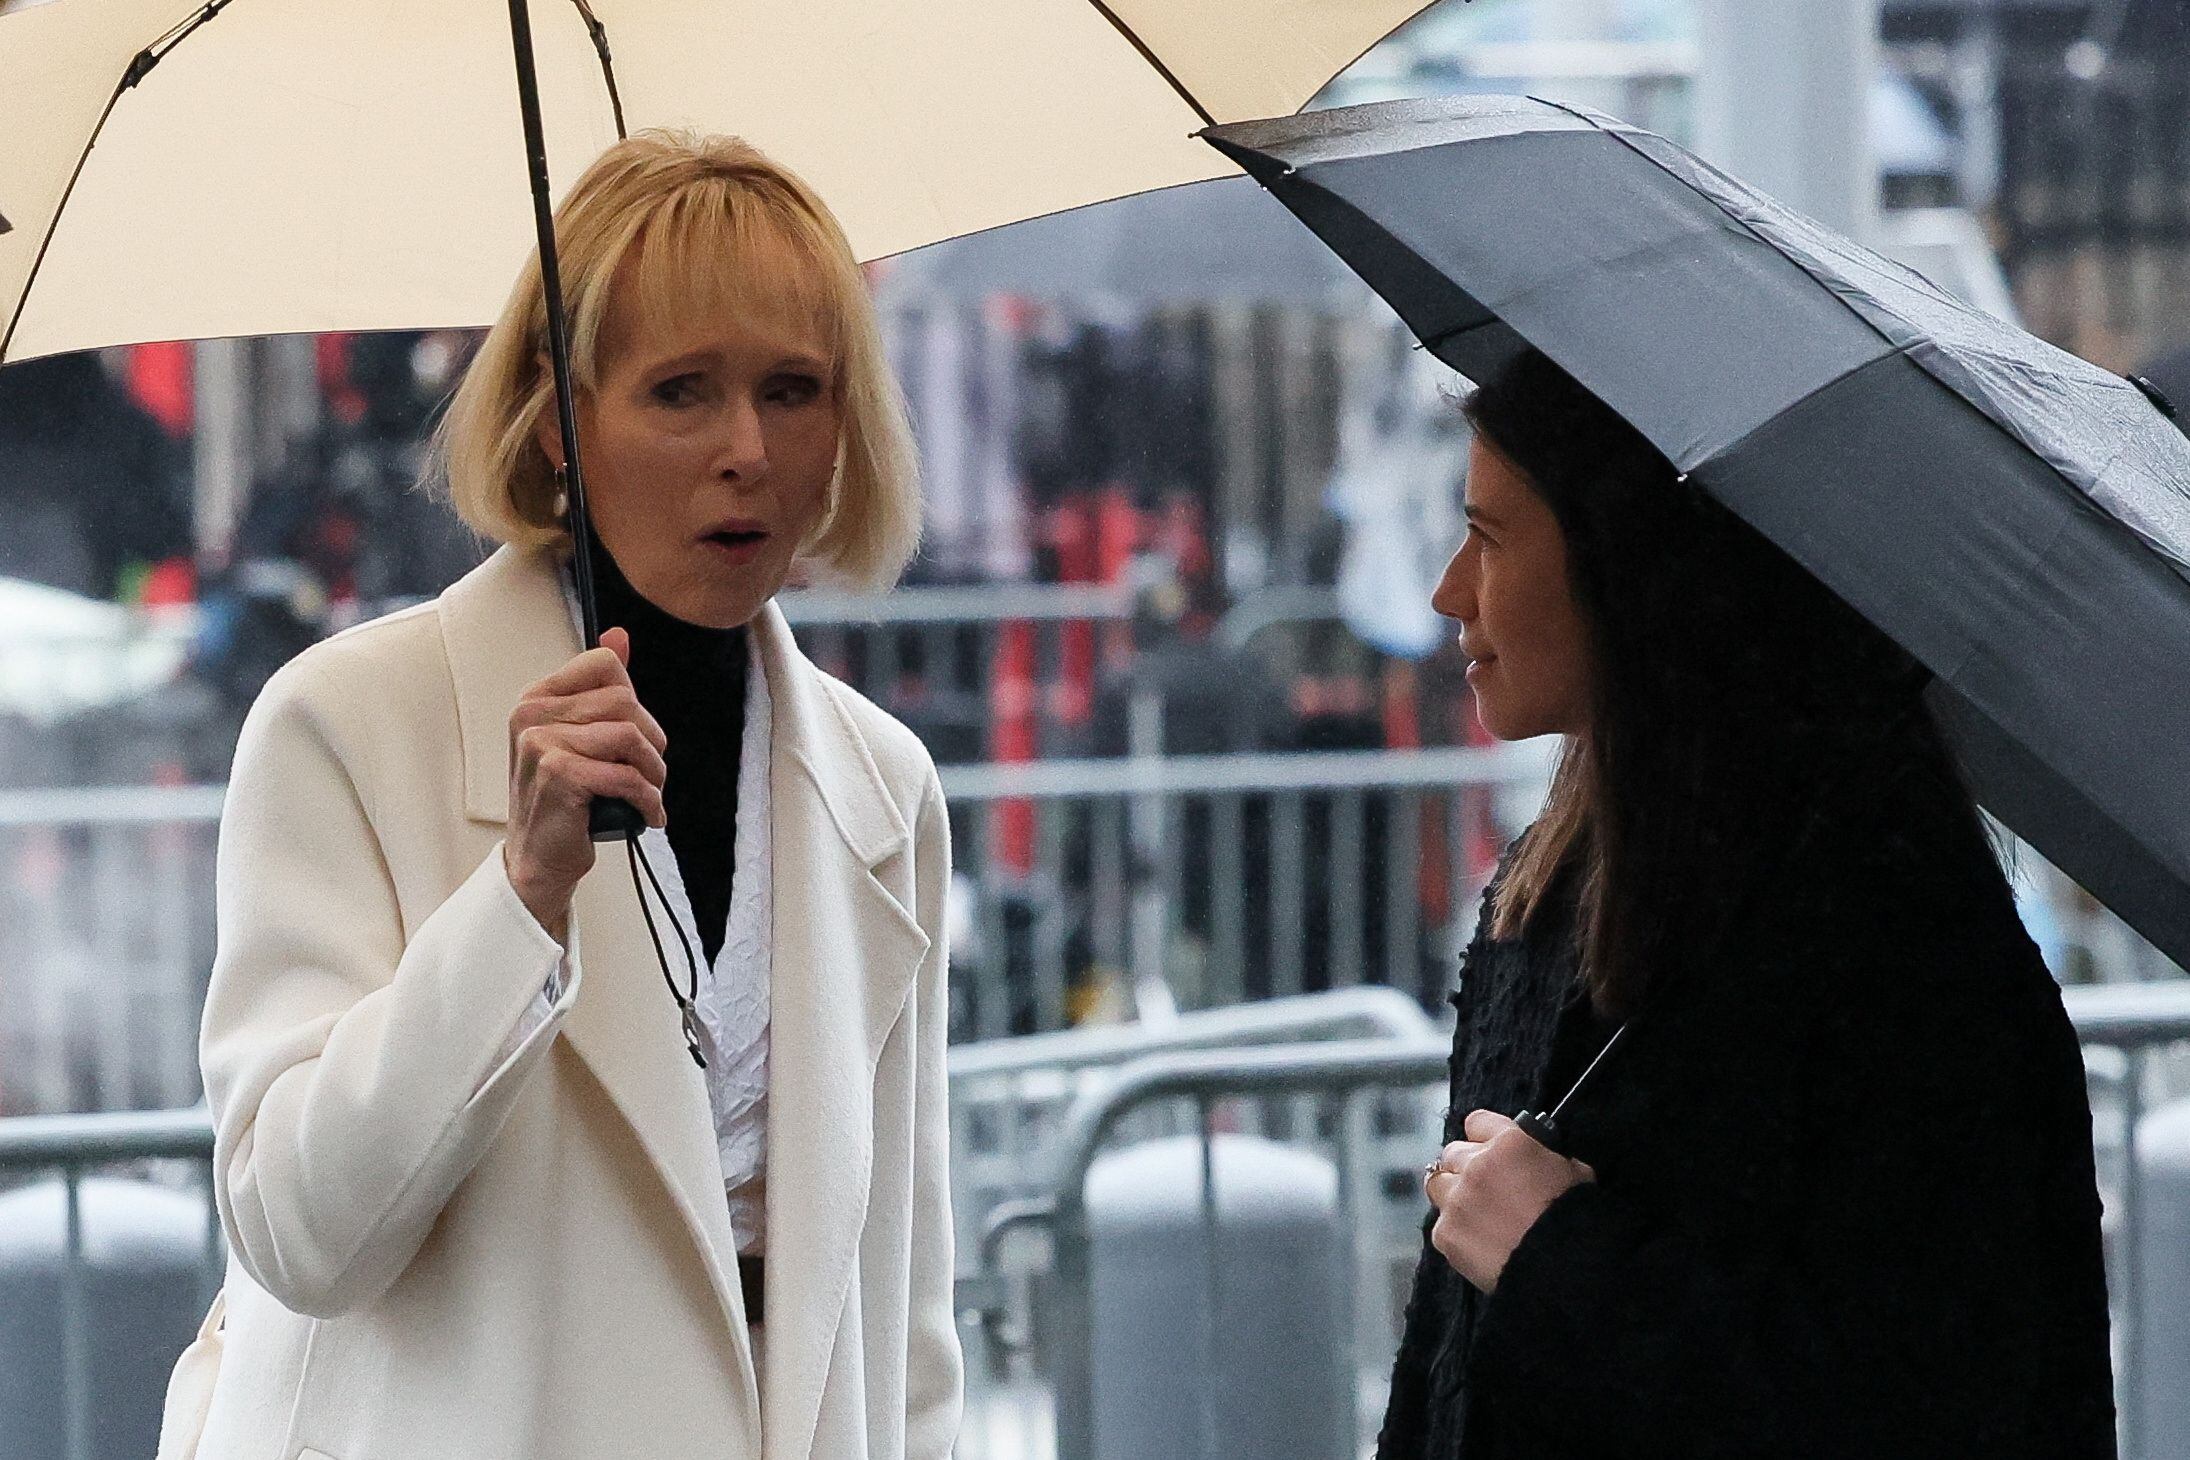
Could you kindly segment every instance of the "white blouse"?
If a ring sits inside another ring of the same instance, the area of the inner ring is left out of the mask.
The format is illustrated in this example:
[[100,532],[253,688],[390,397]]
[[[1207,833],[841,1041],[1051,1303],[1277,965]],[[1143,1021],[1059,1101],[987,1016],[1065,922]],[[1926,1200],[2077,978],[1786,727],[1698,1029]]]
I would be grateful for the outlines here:
[[[647,827],[638,844],[669,902],[676,926],[669,926],[658,903],[652,908],[673,975],[681,988],[689,977],[675,929],[682,928],[701,967],[697,1002],[705,1075],[733,1232],[739,1253],[758,1254],[765,1248],[765,1184],[772,932],[770,778],[771,697],[760,655],[749,653],[735,820],[732,888],[723,941],[711,967],[707,965],[678,865],[664,829]],[[550,1015],[570,967],[581,958],[575,922],[563,958],[505,1045],[504,1057]],[[565,591],[576,623],[575,600],[566,574]]]

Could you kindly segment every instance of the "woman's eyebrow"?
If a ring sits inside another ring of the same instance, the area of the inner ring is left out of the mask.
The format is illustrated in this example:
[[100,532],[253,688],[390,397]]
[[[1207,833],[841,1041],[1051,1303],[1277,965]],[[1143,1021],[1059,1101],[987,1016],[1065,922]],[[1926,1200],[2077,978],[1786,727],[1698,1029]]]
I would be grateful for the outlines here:
[[1494,514],[1488,513],[1473,503],[1464,503],[1464,515],[1470,521],[1493,527],[1500,527],[1504,523]]
[[717,359],[717,352],[709,348],[701,347],[658,358],[649,364],[645,373],[651,375],[683,370],[712,363]]

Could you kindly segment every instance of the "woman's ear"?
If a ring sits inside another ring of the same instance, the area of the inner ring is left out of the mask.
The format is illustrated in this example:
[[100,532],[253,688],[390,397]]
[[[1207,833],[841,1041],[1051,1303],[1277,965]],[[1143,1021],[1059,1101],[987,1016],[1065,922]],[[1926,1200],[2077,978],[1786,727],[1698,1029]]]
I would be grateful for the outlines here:
[[[542,406],[535,419],[534,432],[536,443],[553,469],[561,470],[564,459],[561,431],[552,387],[544,396]],[[536,367],[542,380],[552,381],[552,365],[546,353],[538,353],[535,358]]]
[[541,411],[536,419],[534,432],[536,443],[553,469],[561,470],[563,463],[563,449],[561,433],[555,410],[552,403]]

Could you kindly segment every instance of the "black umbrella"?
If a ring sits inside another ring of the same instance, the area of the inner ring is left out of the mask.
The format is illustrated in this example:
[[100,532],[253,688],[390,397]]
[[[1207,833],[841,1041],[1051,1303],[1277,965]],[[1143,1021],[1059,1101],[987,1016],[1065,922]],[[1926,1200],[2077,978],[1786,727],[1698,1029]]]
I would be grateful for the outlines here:
[[1670,142],[1602,115],[1532,99],[1467,97],[1368,106],[1209,129],[1201,135],[1255,176],[1385,297],[1438,358],[1478,380],[1528,345],[1542,351],[1645,434],[1671,461],[1903,645],[1936,675],[1926,696],[1986,807],[2179,963],[2190,963],[2190,450],[2158,391],[2106,372],[1969,307],[1923,279],[1718,172]]
[[2190,345],[2184,345],[2165,353],[2142,366],[2138,372],[2138,377],[2157,387],[2178,410],[2175,422],[2186,431],[2190,431],[2190,419],[2180,413],[2190,409]]
[[1362,286],[1330,252],[1305,235],[1267,194],[1246,178],[1229,177],[1128,196],[945,241],[893,256],[887,285],[895,293],[963,298],[1010,294],[1056,299],[1097,297],[1158,306],[1214,300],[1322,304],[1357,294]]

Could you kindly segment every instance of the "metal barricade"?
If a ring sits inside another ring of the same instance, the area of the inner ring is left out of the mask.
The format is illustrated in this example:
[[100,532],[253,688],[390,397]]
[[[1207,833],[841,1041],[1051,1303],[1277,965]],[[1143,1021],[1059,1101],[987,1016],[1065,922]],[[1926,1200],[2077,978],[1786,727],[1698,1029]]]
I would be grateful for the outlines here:
[[[1096,1001],[1105,988],[1128,991],[1122,1014],[1218,1008],[1332,988],[1385,983],[1432,1004],[1476,911],[1461,785],[1536,783],[1549,774],[1544,744],[1487,749],[1041,761],[1018,766],[945,765],[940,773],[956,826],[956,864],[969,911],[953,921],[953,1036],[959,1044],[1103,1021]],[[138,788],[0,792],[0,1110],[173,1108],[199,1097],[195,1036],[213,950],[213,860],[222,787]]]
[[2139,1128],[2149,1107],[2190,1087],[2182,1068],[2183,1045],[2190,1042],[2190,983],[2169,982],[2076,988],[2063,993],[2085,1048],[2087,1070],[2093,1077],[2094,1128],[2102,1188],[2111,1192],[2108,1207],[2110,1286],[2115,1314],[2117,1393],[2125,1397],[2119,1412],[2122,1460],[2162,1460],[2147,1454],[2140,1426],[2145,1386],[2154,1381],[2146,1367],[2144,1307],[2149,1298],[2140,1259],[2147,1213],[2138,1148]]
[[[1447,1045],[1442,1039],[1324,1042],[1278,1049],[1167,1052],[1136,1061],[1075,1102],[1050,1160],[1047,1195],[1006,1204],[991,1216],[975,1260],[995,1305],[979,1316],[986,1343],[972,1353],[1005,1372],[990,1387],[1015,1407],[1011,1423],[987,1415],[972,1441],[1015,1441],[1029,1432],[1053,1432],[1057,1460],[1085,1460],[1096,1453],[1088,1176],[1102,1154],[1158,1129],[1195,1131],[1207,1145],[1220,1131],[1271,1134],[1327,1149],[1340,1172],[1341,1217],[1355,1238],[1352,1259],[1358,1436],[1365,1454],[1384,1403],[1387,1367],[1397,1342],[1406,1284],[1420,1246],[1422,1154],[1437,1147]],[[2135,1398],[2150,1381],[2140,1351],[2142,1283],[2136,1259],[2147,1215],[2138,1173],[2136,1124],[2161,1087],[2186,1088],[2181,1058],[2190,1042],[2190,984],[2179,982],[2064,990],[2093,1078],[2096,1138],[2107,1211],[2106,1229],[2124,1460],[2147,1460],[2137,1433]],[[1012,1328],[1015,1307],[1029,1303],[996,1277],[1019,1238],[1030,1232],[1049,1238],[1039,1343]],[[996,1446],[961,1450],[970,1456],[1049,1453]],[[1302,1124],[1303,1100],[1314,1113]]]
[[[1297,1041],[1276,1048],[1192,1048],[1217,1035],[1219,1021],[1183,1017],[1169,1033],[1108,1031],[958,1050],[953,1058],[954,1125],[997,1101],[1000,1082],[1061,1093],[1081,1073],[1065,1114],[1025,1123],[1015,1154],[1035,1195],[1010,1194],[990,1205],[978,1236],[959,1243],[959,1298],[972,1397],[958,1453],[970,1460],[1087,1455],[1090,1384],[1086,1346],[1087,1174],[1101,1153],[1122,1143],[1190,1133],[1241,1133],[1307,1145],[1328,1153],[1338,1170],[1341,1212],[1354,1241],[1348,1264],[1360,1433],[1365,1443],[1379,1411],[1407,1280],[1420,1247],[1419,1163],[1438,1138],[1448,1040],[1424,1033],[1381,992],[1229,1012],[1263,1021],[1231,1030],[1240,1039]],[[2190,984],[2174,982],[2065,991],[2090,1066],[2117,1331],[2117,1379],[2125,1396],[2149,1382],[2136,1341],[2143,1292],[2135,1256],[2146,1218],[2135,1143],[2138,1117],[2157,1100],[2189,1088]],[[212,1137],[205,1111],[194,1111],[0,1120],[0,1186],[58,1172],[68,1201],[59,1333],[70,1441],[65,1460],[89,1457],[91,1340],[83,1303],[87,1277],[81,1186],[89,1173],[121,1165],[206,1202],[204,1270],[209,1292],[225,1261],[209,1197]],[[1048,1234],[1045,1362],[1037,1365],[1004,1259],[1030,1231]],[[993,1177],[961,1169],[953,1184],[976,1197],[1000,1189]],[[2143,1460],[2131,1416],[2124,1404],[2124,1457]],[[953,1158],[976,1166],[999,1153],[969,1144]],[[1138,1039],[1173,1047],[1120,1062]]]
[[[1091,1231],[1086,1195],[1087,1176],[1105,1149],[1137,1126],[1152,1106],[1171,1101],[1170,1121],[1210,1142],[1221,1130],[1328,1148],[1337,1171],[1340,1221],[1354,1241],[1344,1299],[1352,1315],[1357,1417],[1382,1409],[1374,1387],[1398,1337],[1393,1298],[1416,1256],[1421,1212],[1415,1179],[1425,1144],[1435,1146],[1449,1043],[1433,1038],[1341,1041],[1275,1049],[1175,1052],[1137,1062],[1074,1106],[1053,1158],[1050,1198],[1006,1208],[993,1219],[980,1247],[984,1270],[995,1270],[1011,1237],[1032,1227],[1048,1230],[1053,1255],[1041,1303],[1040,1342],[991,1343],[986,1358],[1039,1358],[1052,1401],[1056,1460],[1085,1460],[1095,1454]],[[1210,1329],[1221,1327],[1224,1281],[1212,1265]],[[1215,1201],[1204,1198],[1205,1238],[1214,1251]],[[991,1330],[1004,1315],[984,1315]],[[1020,1408],[1030,1409],[1021,1381]],[[1396,1187],[1385,1175],[1405,1173]]]
[[981,761],[993,754],[996,725],[1015,716],[1050,728],[1042,739],[1053,746],[1057,728],[1084,720],[1091,706],[1065,702],[1075,684],[1085,689],[1100,660],[1130,638],[1138,597],[1129,585],[984,584],[966,587],[912,587],[877,596],[795,591],[779,600],[787,620],[812,661],[915,728],[940,762]]
[[959,1251],[975,1252],[993,1211],[1046,1194],[1048,1162],[1075,1103],[1112,1084],[1123,1066],[1156,1053],[1369,1038],[1419,1042],[1434,1035],[1435,1025],[1416,1000],[1389,988],[1363,987],[1188,1013],[1162,1025],[1136,1024],[1064,1031],[962,1045],[951,1050],[952,1186]]
[[[18,1201],[31,1191],[25,1179],[58,1175],[63,1205],[58,1281],[58,1329],[46,1341],[59,1350],[59,1385],[51,1399],[61,1408],[62,1460],[90,1460],[100,1453],[94,1438],[122,1431],[137,1439],[157,1432],[157,1396],[165,1393],[166,1369],[131,1374],[94,1362],[95,1351],[113,1351],[120,1331],[135,1327],[135,1315],[117,1315],[93,1304],[95,1277],[106,1298],[130,1296],[135,1271],[94,1272],[106,1263],[146,1261],[144,1232],[98,1229],[127,1219],[127,1207],[115,1200],[87,1201],[90,1172],[125,1167],[143,1191],[193,1192],[203,1203],[202,1270],[197,1310],[210,1303],[225,1269],[225,1246],[212,1194],[212,1133],[207,1112],[197,1109],[88,1116],[29,1117],[0,1120],[0,1200]],[[28,1286],[43,1267],[42,1234],[15,1230],[7,1245],[20,1270],[0,1269],[0,1286]],[[168,1366],[186,1341],[191,1328],[178,1325]],[[99,1196],[126,1196],[120,1182]],[[89,1255],[94,1247],[108,1255],[98,1264]]]
[[196,1037],[214,939],[212,895],[216,825],[224,794],[220,787],[0,791],[0,1109],[36,1111],[171,1108],[190,1104],[200,1095]]
[[1155,757],[943,767],[942,786],[954,812],[958,863],[974,884],[972,927],[958,930],[963,1006],[955,1025],[963,1038],[983,1040],[1068,1027],[1109,989],[1120,1015],[1213,1007],[1368,983],[1386,984],[1433,1003],[1476,913],[1465,788],[1548,785],[1554,748],[1542,741],[1484,748]]

